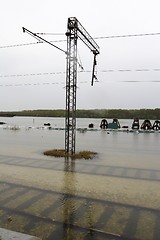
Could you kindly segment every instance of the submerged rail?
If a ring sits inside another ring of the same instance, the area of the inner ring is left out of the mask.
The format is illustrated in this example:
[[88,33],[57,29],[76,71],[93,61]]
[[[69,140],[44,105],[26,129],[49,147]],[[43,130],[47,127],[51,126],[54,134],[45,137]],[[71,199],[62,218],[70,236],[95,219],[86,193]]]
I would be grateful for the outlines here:
[[[158,239],[160,232],[159,228],[160,214],[160,210],[127,204],[91,198],[73,194],[69,194],[61,192],[46,190],[34,187],[30,187],[19,184],[15,184],[2,181],[0,183],[0,223],[2,227],[5,227],[7,222],[9,228],[24,232],[29,234],[33,232],[39,237],[41,237],[43,232],[43,236],[46,240],[57,239],[65,239],[66,235],[71,237],[75,234],[84,240],[89,239],[97,239],[104,240],[108,239],[115,240],[130,240],[135,239],[144,240],[148,239],[146,234],[150,233],[151,239]],[[150,222],[146,229],[146,224]],[[43,225],[43,230],[41,228]]]

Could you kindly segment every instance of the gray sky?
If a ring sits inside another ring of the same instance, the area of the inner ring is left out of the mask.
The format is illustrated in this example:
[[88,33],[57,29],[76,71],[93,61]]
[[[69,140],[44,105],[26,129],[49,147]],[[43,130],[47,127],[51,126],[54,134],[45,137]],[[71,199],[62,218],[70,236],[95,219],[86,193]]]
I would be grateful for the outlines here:
[[[0,48],[0,100],[1,104],[0,111],[5,110],[44,109],[65,109],[65,80],[66,58],[64,53],[49,45],[44,43],[13,47],[2,48],[7,46],[31,43],[37,43],[36,39],[27,34],[22,32],[22,26],[36,33],[64,33],[64,35],[42,35],[47,41],[66,40],[67,22],[68,17],[76,17],[93,38],[121,35],[151,33],[160,33],[160,13],[159,15],[160,4],[160,0],[102,0],[98,1],[92,0],[83,0],[79,1],[73,0],[61,0],[57,1],[51,0],[1,0],[0,29],[1,29]],[[91,74],[93,58],[92,54],[88,48],[78,40],[78,48],[79,62],[81,62],[85,71],[78,74],[77,105],[77,109],[114,108],[130,109],[149,108],[156,108],[160,107],[159,100],[160,76],[160,35],[153,36],[99,39],[95,40],[100,47],[100,54],[97,60],[97,73],[98,81],[91,88]],[[54,43],[61,48],[66,50],[66,41]]]

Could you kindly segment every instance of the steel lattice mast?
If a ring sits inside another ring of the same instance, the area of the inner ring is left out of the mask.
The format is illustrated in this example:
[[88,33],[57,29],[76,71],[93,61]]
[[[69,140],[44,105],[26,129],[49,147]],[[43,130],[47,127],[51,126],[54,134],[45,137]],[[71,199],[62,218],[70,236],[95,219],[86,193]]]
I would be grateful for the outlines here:
[[92,81],[91,85],[93,85],[93,81],[95,77],[95,75],[96,55],[99,54],[99,47],[91,37],[89,34],[75,17],[71,17],[73,18],[68,18],[67,33],[66,32],[67,40],[67,54],[66,75],[66,108],[65,129],[65,152],[67,153],[71,153],[71,154],[75,153],[76,130],[76,101],[77,79],[77,41],[78,37],[88,46],[93,53],[94,55],[93,69],[92,76]]
[[67,35],[67,53],[66,74],[66,108],[65,129],[65,152],[73,154],[74,152],[75,154],[75,149],[76,129],[76,103],[77,73],[77,37],[78,39],[77,32],[77,22],[73,19],[68,19],[68,27],[66,35]]
[[39,40],[47,43],[51,45],[61,51],[65,53],[67,57],[66,70],[66,106],[65,129],[65,152],[71,154],[75,153],[76,130],[76,101],[77,79],[77,42],[78,38],[82,40],[92,52],[94,55],[93,65],[92,78],[91,85],[93,86],[94,79],[96,78],[95,73],[96,60],[96,56],[100,53],[99,51],[99,47],[93,39],[81,24],[75,17],[70,17],[72,18],[68,18],[67,30],[66,34],[67,38],[67,52],[48,41],[27,29],[23,27],[23,32],[26,32],[32,36]]

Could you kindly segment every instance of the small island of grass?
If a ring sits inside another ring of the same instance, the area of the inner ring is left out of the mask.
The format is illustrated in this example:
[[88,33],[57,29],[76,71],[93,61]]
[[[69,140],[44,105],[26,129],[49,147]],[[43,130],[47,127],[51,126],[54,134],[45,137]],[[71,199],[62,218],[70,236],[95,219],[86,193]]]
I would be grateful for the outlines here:
[[73,154],[69,153],[66,153],[65,150],[61,149],[55,149],[51,150],[48,150],[44,152],[44,155],[58,157],[70,157],[72,159],[87,159],[85,160],[93,159],[97,153],[92,151],[81,151]]

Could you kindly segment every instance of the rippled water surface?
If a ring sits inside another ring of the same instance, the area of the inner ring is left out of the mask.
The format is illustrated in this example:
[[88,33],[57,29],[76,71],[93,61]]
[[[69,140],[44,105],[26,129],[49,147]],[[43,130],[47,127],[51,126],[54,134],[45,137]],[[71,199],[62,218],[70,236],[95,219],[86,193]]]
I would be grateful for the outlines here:
[[[55,130],[64,127],[64,118],[43,118],[21,117],[15,117],[11,118],[1,118],[0,120],[8,123],[0,127],[0,226],[9,229],[34,235],[46,240],[55,239],[64,240],[89,239],[159,239],[160,233],[159,225],[160,217],[160,144],[160,132],[153,133],[123,132],[100,130],[99,126],[101,119],[77,119],[77,128],[87,128],[90,123],[94,123],[94,131],[76,132],[76,150],[88,150],[95,151],[99,154],[92,160],[78,160],[72,161],[61,158],[47,157],[43,155],[43,151],[50,149],[64,148],[64,130]],[[127,125],[131,128],[132,120],[120,120],[120,125]],[[49,122],[54,130],[49,130],[44,124]]]

